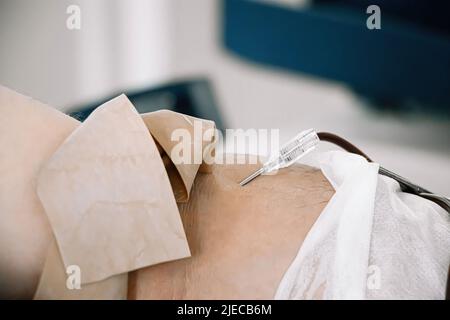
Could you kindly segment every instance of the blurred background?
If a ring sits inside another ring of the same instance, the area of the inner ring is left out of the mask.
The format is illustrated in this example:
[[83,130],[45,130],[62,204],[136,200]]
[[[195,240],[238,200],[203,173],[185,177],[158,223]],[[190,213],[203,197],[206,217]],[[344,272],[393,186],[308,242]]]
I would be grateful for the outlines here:
[[[98,104],[121,92],[128,93],[141,112],[167,108],[215,120],[220,128],[279,128],[282,143],[302,130],[312,127],[320,131],[331,131],[349,139],[382,165],[437,193],[450,194],[450,52],[449,4],[437,1],[430,6],[426,1],[304,0],[274,0],[256,1],[234,0],[41,0],[0,0],[0,84],[37,99],[82,119]],[[368,30],[366,7],[377,3],[381,9],[381,30]],[[81,9],[81,30],[70,30],[66,27],[67,7],[74,4]]]

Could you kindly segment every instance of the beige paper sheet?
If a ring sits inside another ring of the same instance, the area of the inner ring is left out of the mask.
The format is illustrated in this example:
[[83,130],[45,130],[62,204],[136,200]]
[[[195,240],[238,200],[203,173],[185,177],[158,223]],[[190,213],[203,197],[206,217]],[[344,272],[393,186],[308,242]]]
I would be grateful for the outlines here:
[[[128,273],[121,274],[113,276],[107,279],[90,284],[82,285],[79,290],[75,288],[69,289],[66,283],[69,275],[64,271],[66,270],[63,263],[55,240],[53,240],[49,248],[43,272],[41,276],[39,284],[33,299],[40,300],[52,299],[67,300],[94,299],[97,300],[123,300],[127,298],[128,280]],[[81,272],[81,277],[84,275]]]
[[115,275],[157,263],[186,257],[190,255],[188,246],[175,201],[163,163],[153,140],[138,113],[126,97],[122,95],[97,108],[65,141],[41,170],[38,180],[38,193],[53,228],[65,267],[78,264],[82,271],[82,284],[99,281]]
[[15,92],[0,85],[0,240],[0,298],[31,298],[37,285],[44,263],[48,246],[52,238],[51,229],[46,215],[36,193],[36,176],[42,164],[46,162],[69,134],[78,126],[79,122],[72,118],[42,103]]

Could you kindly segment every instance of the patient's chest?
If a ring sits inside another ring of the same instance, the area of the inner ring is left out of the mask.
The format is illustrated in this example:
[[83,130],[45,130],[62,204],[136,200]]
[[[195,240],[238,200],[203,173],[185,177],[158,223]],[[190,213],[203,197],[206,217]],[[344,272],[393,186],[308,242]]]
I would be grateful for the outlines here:
[[215,165],[210,173],[199,173],[196,178],[189,202],[179,205],[180,211],[192,254],[191,258],[165,263],[139,270],[130,274],[129,298],[141,299],[272,299],[284,273],[297,253],[307,233],[333,194],[333,189],[319,170],[302,166],[295,166],[282,170],[275,176],[267,176],[261,177],[244,187],[240,187],[238,182],[257,167],[249,165]]

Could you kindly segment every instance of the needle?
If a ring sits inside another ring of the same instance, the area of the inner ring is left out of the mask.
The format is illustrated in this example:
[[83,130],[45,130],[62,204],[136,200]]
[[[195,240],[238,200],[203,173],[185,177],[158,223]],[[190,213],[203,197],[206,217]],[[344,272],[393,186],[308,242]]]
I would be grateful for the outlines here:
[[246,178],[240,182],[240,185],[243,186],[250,182],[254,179],[260,175],[264,172],[264,167],[256,171]]
[[287,167],[291,165],[315,148],[319,141],[319,139],[316,133],[313,129],[309,129],[301,132],[292,139],[282,146],[282,147],[277,155],[273,157],[267,162],[263,166],[263,167],[253,173],[240,182],[241,187],[245,185],[260,175],[265,173],[269,173],[273,171],[278,169]]

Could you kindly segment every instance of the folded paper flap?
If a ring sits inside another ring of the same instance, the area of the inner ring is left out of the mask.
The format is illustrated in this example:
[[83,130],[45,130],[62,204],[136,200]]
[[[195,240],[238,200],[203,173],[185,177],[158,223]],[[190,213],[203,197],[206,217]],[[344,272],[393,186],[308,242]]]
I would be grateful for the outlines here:
[[170,183],[157,147],[147,128],[134,107],[125,96],[121,95],[97,108],[64,142],[47,163],[43,166],[39,175],[37,188],[39,196],[51,223],[65,266],[78,265],[82,271],[82,283],[89,283],[105,279],[111,276],[158,263],[190,256],[189,249]]
[[211,148],[214,141],[215,125],[213,121],[201,119],[168,110],[159,110],[159,111],[143,114],[141,115],[149,131],[165,152],[171,161],[173,165],[166,166],[177,202],[185,202],[188,200],[190,191],[196,175],[202,162],[205,152],[212,152]]

